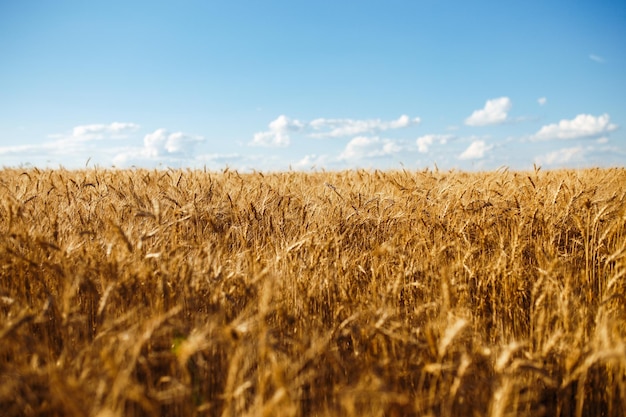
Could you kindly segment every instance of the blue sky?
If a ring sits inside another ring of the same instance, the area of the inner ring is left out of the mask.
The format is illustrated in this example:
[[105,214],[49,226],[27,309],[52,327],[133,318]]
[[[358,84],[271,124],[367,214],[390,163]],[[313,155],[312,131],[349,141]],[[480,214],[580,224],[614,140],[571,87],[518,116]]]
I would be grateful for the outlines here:
[[496,169],[505,165],[512,169],[602,166],[625,166],[626,157],[626,1],[397,1],[158,1],[0,1],[0,166],[83,167],[87,164],[105,167],[179,167],[251,170],[389,168]]

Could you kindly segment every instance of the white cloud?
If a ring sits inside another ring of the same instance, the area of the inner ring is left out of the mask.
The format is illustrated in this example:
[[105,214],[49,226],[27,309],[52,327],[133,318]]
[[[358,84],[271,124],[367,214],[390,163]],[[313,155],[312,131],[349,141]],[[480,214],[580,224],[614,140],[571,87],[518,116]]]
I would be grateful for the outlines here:
[[166,163],[179,161],[192,158],[193,151],[196,145],[205,139],[200,136],[193,136],[180,132],[170,133],[165,129],[160,128],[151,133],[145,135],[143,141],[143,147],[130,147],[125,149],[118,153],[113,159],[114,164],[123,165],[134,163],[140,163],[143,161],[152,161]]
[[545,155],[539,156],[535,158],[535,162],[539,165],[561,165],[578,161],[582,161],[585,151],[581,146],[576,147],[565,148],[548,153]]
[[297,120],[293,120],[284,115],[281,115],[269,124],[269,131],[259,132],[254,134],[253,140],[250,144],[254,146],[279,147],[287,147],[290,143],[290,139],[289,132],[298,132],[304,128],[304,123]]
[[547,98],[545,97],[540,97],[537,101],[540,106],[544,106],[547,102]]
[[110,157],[115,151],[109,146],[102,146],[103,141],[114,139],[128,138],[131,133],[139,129],[139,125],[132,123],[115,122],[108,124],[96,124],[76,126],[66,133],[46,135],[51,140],[42,143],[24,144],[5,147],[0,147],[0,155],[6,155],[6,160],[17,165],[27,163],[43,166],[58,164],[68,167],[82,166],[88,159],[95,163],[107,163],[106,159]]
[[600,116],[595,116],[587,114],[580,114],[571,120],[564,119],[557,123],[544,126],[535,134],[531,136],[531,140],[572,139],[593,137],[602,136],[617,129],[617,125],[610,123],[610,118],[608,114],[604,114]]
[[358,136],[349,141],[344,150],[339,157],[340,160],[355,159],[379,157],[391,155],[400,152],[403,148],[394,140],[375,137]]
[[166,155],[178,155],[185,154],[189,155],[197,143],[203,140],[201,137],[194,137],[180,132],[170,133],[164,129],[158,129],[152,133],[145,135],[144,140],[144,147],[142,151],[143,155],[149,158],[153,158]]
[[416,141],[418,148],[419,153],[426,153],[429,151],[429,147],[434,143],[445,144],[455,136],[452,135],[429,134],[419,137]]
[[465,124],[469,126],[481,126],[501,123],[507,121],[507,114],[513,105],[511,101],[507,96],[489,100],[488,99],[483,109],[476,110],[465,120]]
[[293,168],[301,170],[305,170],[313,168],[325,166],[327,162],[332,162],[327,155],[308,154],[303,157],[303,158],[293,164]]
[[253,140],[251,143],[252,146],[283,147],[288,146],[290,142],[289,135],[285,132],[279,132],[268,131],[264,132],[259,132],[254,134]]
[[210,154],[202,154],[195,157],[195,160],[199,162],[209,162],[222,163],[235,162],[244,159],[244,156],[238,153],[221,154],[215,153]]
[[159,129],[144,136],[144,148],[139,152],[146,157],[158,157],[161,150],[164,146],[168,135],[165,129]]
[[406,115],[402,115],[398,119],[390,121],[383,121],[379,119],[366,119],[362,120],[348,119],[331,119],[319,118],[310,122],[309,127],[316,132],[311,134],[310,137],[317,138],[330,138],[343,137],[383,131],[404,128],[421,123],[421,119],[418,117],[412,119]]
[[285,147],[290,145],[290,134],[295,133],[301,133],[311,138],[336,138],[352,136],[404,128],[419,124],[421,120],[419,117],[414,118],[404,115],[395,120],[385,121],[378,119],[331,119],[321,118],[315,119],[309,122],[304,122],[297,120],[292,120],[283,114],[269,124],[269,130],[255,133],[249,145],[254,146],[279,147]]
[[595,62],[600,63],[604,63],[605,61],[606,60],[602,57],[598,55],[594,54],[591,54],[587,57],[589,57],[589,59]]
[[27,155],[39,152],[46,150],[50,150],[54,149],[58,147],[55,143],[46,143],[37,145],[33,144],[15,145],[10,146],[0,147],[0,155],[10,155],[23,154]]
[[103,139],[106,135],[118,137],[127,133],[135,131],[139,129],[139,125],[132,123],[114,122],[108,125],[104,124],[100,124],[80,125],[73,128],[71,137],[85,140],[96,139]]
[[488,145],[482,140],[474,140],[470,145],[462,154],[460,154],[458,158],[462,160],[478,159],[482,159],[488,151],[494,147],[492,145]]
[[180,166],[196,168],[222,169],[226,167],[243,172],[260,171],[268,171],[285,170],[289,168],[288,163],[276,155],[265,155],[258,153],[203,153],[195,156],[191,159],[183,160],[178,161]]

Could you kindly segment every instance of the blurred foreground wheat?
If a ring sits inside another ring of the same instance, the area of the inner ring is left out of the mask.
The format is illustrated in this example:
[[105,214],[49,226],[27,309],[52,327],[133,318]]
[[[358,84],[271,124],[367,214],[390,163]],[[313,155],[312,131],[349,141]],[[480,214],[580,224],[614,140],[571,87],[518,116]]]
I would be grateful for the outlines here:
[[226,170],[218,173],[172,170],[0,170],[0,409],[3,415],[100,416],[480,416],[626,416],[626,169],[470,173],[422,171],[246,174]]

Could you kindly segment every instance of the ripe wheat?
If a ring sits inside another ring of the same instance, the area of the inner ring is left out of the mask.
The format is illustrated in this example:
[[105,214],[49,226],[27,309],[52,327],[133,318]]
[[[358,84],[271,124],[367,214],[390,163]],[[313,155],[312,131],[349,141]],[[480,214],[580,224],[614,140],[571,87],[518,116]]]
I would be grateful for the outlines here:
[[292,416],[624,416],[626,412],[626,169],[613,169],[487,173],[380,171],[258,173],[139,170],[3,170],[0,176],[0,403],[4,415],[114,416],[263,415]]

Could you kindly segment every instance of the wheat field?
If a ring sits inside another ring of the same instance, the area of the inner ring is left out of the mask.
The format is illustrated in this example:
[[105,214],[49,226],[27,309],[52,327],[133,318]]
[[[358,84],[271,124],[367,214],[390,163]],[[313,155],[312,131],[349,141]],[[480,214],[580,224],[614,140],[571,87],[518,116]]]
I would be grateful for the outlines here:
[[375,171],[252,173],[179,170],[7,169],[0,170],[0,407],[4,416],[566,416],[626,416],[626,169],[612,169],[512,172]]

